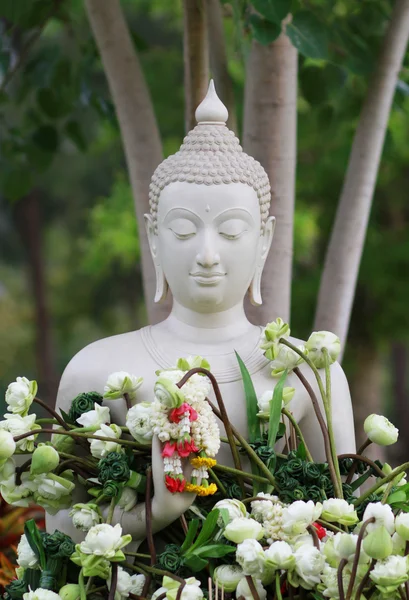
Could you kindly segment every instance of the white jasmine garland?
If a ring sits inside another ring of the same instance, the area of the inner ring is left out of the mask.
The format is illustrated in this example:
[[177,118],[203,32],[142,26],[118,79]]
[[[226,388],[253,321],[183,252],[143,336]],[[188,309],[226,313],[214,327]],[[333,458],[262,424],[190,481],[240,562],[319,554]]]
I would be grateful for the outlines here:
[[370,440],[374,443],[384,446],[394,444],[397,440],[399,431],[387,418],[381,415],[371,414],[366,419],[364,423],[364,430]]
[[239,566],[235,565],[219,565],[214,571],[213,575],[213,579],[218,585],[219,589],[223,588],[225,593],[231,593],[235,591],[239,583],[244,576],[243,570]]
[[295,564],[295,559],[292,548],[287,542],[283,541],[275,541],[264,553],[267,567],[271,567],[275,570],[286,570],[293,569]]
[[342,499],[332,498],[323,501],[322,518],[323,519],[329,522],[337,522],[343,525],[350,526],[358,522],[358,515],[353,505]]
[[25,569],[29,568],[34,569],[40,568],[37,557],[28,542],[27,538],[25,534],[23,534],[20,539],[17,549],[17,562],[19,566]]
[[205,451],[208,457],[215,457],[220,449],[220,431],[214,414],[210,406],[207,401],[200,399],[190,401],[191,406],[195,409],[198,414],[198,419],[191,422],[191,434],[197,447]]
[[[129,597],[130,592],[131,594],[141,595],[145,582],[145,576],[141,574],[137,574],[131,575],[120,566],[118,566],[117,581],[115,596],[115,600],[122,600]],[[111,583],[112,571],[107,581],[108,590],[111,590]]]
[[[236,598],[242,597],[246,600],[254,600],[254,598],[247,581],[245,577],[239,581],[236,591]],[[267,592],[263,586],[261,580],[253,577],[252,579],[260,600],[266,600],[267,596]]]
[[290,535],[298,535],[304,533],[307,529],[307,527],[317,520],[320,516],[322,511],[322,504],[318,501],[315,505],[313,501],[304,502],[300,500],[294,502],[283,510],[282,518],[283,522],[283,530]]
[[369,533],[381,526],[385,527],[391,536],[395,530],[395,518],[391,506],[386,504],[385,505],[380,502],[375,503],[369,503],[366,508],[361,521],[364,522],[371,518],[375,518],[375,522],[367,524],[366,532]]
[[254,500],[251,504],[251,516],[260,522],[273,518],[274,512],[274,505],[278,502],[278,497],[273,495],[267,494],[262,492],[258,492],[257,496],[265,500]]
[[254,520],[241,517],[235,519],[227,525],[223,533],[226,538],[235,543],[239,544],[245,540],[251,539],[258,540],[263,537],[263,530],[261,524]]
[[100,428],[93,435],[104,437],[112,438],[112,441],[104,441],[90,438],[90,451],[93,456],[100,459],[106,456],[110,452],[122,452],[122,446],[116,442],[122,435],[122,431],[118,425],[114,424],[109,425],[101,424]]
[[88,554],[92,554],[96,556],[100,556],[108,560],[113,558],[118,550],[119,550],[129,543],[132,539],[130,535],[126,535],[122,536],[122,528],[119,523],[114,526],[104,523],[93,526],[90,530],[89,530],[84,541],[79,545],[81,553]]
[[317,368],[324,368],[325,364],[325,361],[323,349],[326,348],[329,355],[329,364],[334,363],[338,358],[341,348],[340,339],[333,333],[326,331],[321,331],[317,332],[313,332],[310,336],[306,344],[306,348],[309,358]]
[[26,416],[31,405],[37,393],[37,382],[28,380],[26,377],[17,377],[15,382],[12,382],[7,388],[5,396],[5,400],[8,406],[8,410],[12,413],[21,415],[22,416]]
[[[248,517],[245,505],[239,500],[235,499],[224,499],[219,501],[214,505],[214,509],[218,509],[227,511],[229,520],[229,522],[233,521],[235,518]],[[218,521],[219,527],[223,527],[224,520],[220,514]]]
[[99,524],[101,521],[101,516],[97,505],[92,503],[85,504],[83,503],[75,504],[69,514],[72,519],[74,527],[83,531],[88,531],[95,525]]
[[110,375],[104,388],[104,398],[109,399],[117,399],[123,397],[126,393],[131,401],[135,399],[138,388],[142,385],[143,379],[142,377],[137,377],[124,371],[115,372]]
[[97,403],[94,403],[94,409],[84,413],[76,419],[77,423],[85,427],[95,427],[97,430],[101,424],[110,424],[111,419],[110,416],[110,411],[109,407],[102,406]]
[[144,402],[136,404],[129,409],[126,416],[126,427],[128,427],[133,438],[139,443],[150,445],[153,435],[153,431],[151,417],[153,409],[152,407],[152,403]]
[[52,591],[42,588],[38,588],[34,591],[30,591],[23,594],[23,600],[62,600],[60,595]]
[[[14,414],[6,413],[4,416],[5,420],[0,422],[0,428],[10,432],[14,437],[33,431],[40,429],[40,425],[35,425],[36,417],[35,413],[23,417],[19,414]],[[33,452],[34,448],[35,435],[33,435],[23,439],[16,443],[16,447],[21,451]]]
[[255,539],[246,539],[237,546],[236,557],[237,562],[243,570],[244,575],[251,575],[262,578],[265,566],[266,560],[261,544]]

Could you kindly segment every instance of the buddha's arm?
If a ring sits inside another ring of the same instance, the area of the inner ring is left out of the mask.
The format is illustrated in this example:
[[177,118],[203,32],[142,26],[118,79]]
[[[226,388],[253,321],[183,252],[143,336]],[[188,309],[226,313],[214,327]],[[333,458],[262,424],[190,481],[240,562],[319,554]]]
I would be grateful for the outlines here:
[[[331,367],[332,422],[333,426],[335,440],[338,454],[349,453],[355,452],[355,437],[353,416],[351,398],[348,383],[345,375],[339,363],[334,363]],[[315,460],[324,462],[326,460],[322,433],[310,399],[307,393],[306,398],[309,403],[306,414],[301,420],[300,425],[307,444]],[[301,370],[307,378],[315,393],[319,402],[324,419],[325,421],[325,413],[323,404],[316,380],[310,369],[305,367]],[[325,375],[324,370],[320,370],[320,373],[325,385]]]

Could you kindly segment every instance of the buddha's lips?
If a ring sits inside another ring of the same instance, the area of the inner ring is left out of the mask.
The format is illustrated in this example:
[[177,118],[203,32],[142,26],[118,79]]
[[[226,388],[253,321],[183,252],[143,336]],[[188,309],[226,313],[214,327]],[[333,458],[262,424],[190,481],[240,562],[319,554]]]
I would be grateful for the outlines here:
[[189,275],[196,281],[205,285],[213,285],[219,282],[224,276],[225,278],[226,273],[218,272],[194,272]]

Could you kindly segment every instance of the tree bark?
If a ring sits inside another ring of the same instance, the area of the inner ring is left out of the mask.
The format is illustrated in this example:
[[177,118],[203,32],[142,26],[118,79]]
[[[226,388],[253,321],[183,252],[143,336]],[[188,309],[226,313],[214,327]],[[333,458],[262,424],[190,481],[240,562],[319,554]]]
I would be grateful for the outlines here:
[[151,176],[163,157],[160,137],[150,97],[138,57],[133,44],[120,4],[120,0],[111,0],[102,2],[98,0],[85,0],[88,16],[101,57],[118,118],[133,192],[139,231],[144,292],[149,322],[154,324],[166,317],[169,311],[169,302],[156,306],[153,301],[156,287],[154,266],[151,258],[144,225],[143,214],[149,212],[149,185]]
[[247,65],[245,96],[243,141],[244,150],[262,164],[270,179],[272,194],[271,213],[277,218],[277,223],[271,251],[266,263],[262,281],[262,291],[263,305],[257,308],[246,302],[246,311],[252,323],[263,324],[278,317],[288,321],[290,317],[291,287],[293,250],[293,228],[296,158],[297,92],[297,52],[284,32],[278,39],[267,47],[253,41]]
[[339,337],[343,348],[346,340],[359,267],[384,140],[390,111],[399,72],[407,45],[409,33],[409,0],[396,0],[388,30],[383,43],[378,62],[371,80],[355,134],[346,174],[328,249],[321,281],[314,325],[314,329],[334,331]]
[[228,68],[228,63],[223,24],[223,14],[220,0],[208,0],[208,14],[207,18],[210,61],[210,66],[212,75],[215,81],[215,85],[218,95],[227,108],[229,113],[229,117],[227,122],[227,126],[236,133],[238,132],[233,84]]
[[391,350],[391,371],[393,398],[392,421],[399,428],[399,438],[397,443],[391,447],[391,457],[394,465],[402,464],[407,459],[409,448],[409,382],[407,372],[409,365],[409,354],[407,344],[400,342],[393,342]]
[[206,95],[209,81],[209,60],[207,30],[207,0],[183,0],[184,14],[184,78],[185,100],[185,126],[186,132],[190,131],[196,124],[195,113],[197,107]]
[[52,325],[46,290],[44,259],[42,247],[42,236],[41,217],[39,193],[33,190],[29,195],[23,198],[16,204],[14,213],[16,226],[19,232],[26,254],[29,285],[32,293],[34,308],[35,334],[35,351],[38,375],[37,376],[41,398],[45,400],[49,405],[54,407],[59,377],[56,368],[55,355],[52,338]]

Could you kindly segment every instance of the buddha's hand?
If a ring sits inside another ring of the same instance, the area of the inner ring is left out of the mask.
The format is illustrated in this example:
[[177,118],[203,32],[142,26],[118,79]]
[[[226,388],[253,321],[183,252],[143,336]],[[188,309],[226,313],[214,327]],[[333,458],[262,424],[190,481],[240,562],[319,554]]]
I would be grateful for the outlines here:
[[[188,510],[195,499],[196,495],[190,492],[176,493],[171,493],[166,487],[161,445],[157,436],[154,436],[152,442],[152,469],[154,489],[154,495],[152,501],[152,515],[154,523],[154,528],[156,531],[165,527],[178,518],[187,510]],[[182,461],[185,477],[189,479],[192,468],[188,460]]]

